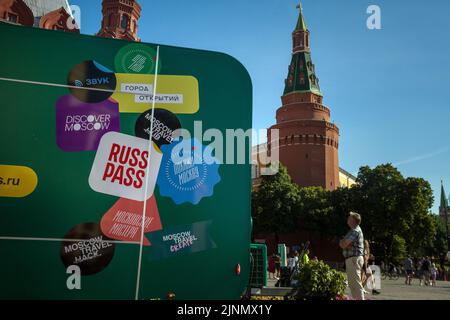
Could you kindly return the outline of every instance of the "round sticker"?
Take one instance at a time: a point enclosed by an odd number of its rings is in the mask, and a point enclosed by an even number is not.
[[[170,144],[174,138],[172,134],[176,129],[180,129],[181,125],[179,120],[176,115],[169,111],[164,109],[155,108],[153,116],[153,128],[152,139],[158,147],[165,144]],[[135,132],[136,136],[145,139],[149,139],[150,131],[150,126],[152,115],[152,110],[150,109],[141,114],[138,118],[135,125]]]
[[[115,58],[115,66],[116,72],[121,73],[154,74],[156,63],[156,50],[151,47],[147,45],[139,44],[131,44],[121,48],[118,52]],[[158,74],[161,68],[161,59],[158,63]]]
[[[163,155],[157,181],[161,195],[169,197],[178,205],[187,202],[197,205],[203,197],[209,197],[213,195],[215,185],[220,182],[219,168],[220,164],[218,160],[212,155],[214,150],[209,146],[204,146],[195,138],[164,145],[161,148]]]
[[[60,254],[62,261],[66,268],[71,265],[77,265],[80,269],[82,275],[90,275],[98,273],[108,266],[114,256],[115,244],[107,241],[111,239],[104,236],[98,224],[89,222],[76,225],[65,235],[64,239],[69,239],[72,241],[63,241],[61,244]]]
[[[69,86],[71,86],[70,90],[73,96],[82,102],[89,103],[98,103],[104,101],[112,95],[116,87],[116,75],[110,70],[98,63],[90,60],[91,61],[85,61],[79,64],[75,65],[69,73],[67,82]]]

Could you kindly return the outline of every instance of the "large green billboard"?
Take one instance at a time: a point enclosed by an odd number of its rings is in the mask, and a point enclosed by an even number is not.
[[[236,59],[221,53],[143,43],[138,43],[31,28],[0,23],[1,54],[0,63],[0,257],[0,299],[164,299],[172,292],[177,299],[238,299],[245,289],[249,274],[250,201],[251,181],[249,160],[241,165],[232,160],[240,153],[238,143],[230,142],[230,131],[251,129],[252,91],[250,78],[244,67]],[[193,137],[178,137],[178,129],[186,129]],[[225,145],[232,146],[225,156],[218,156]],[[221,134],[227,142],[218,138]]]

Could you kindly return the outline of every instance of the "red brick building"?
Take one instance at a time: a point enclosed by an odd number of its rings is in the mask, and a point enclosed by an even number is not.
[[[103,17],[100,31],[97,34],[97,36],[112,38],[123,39],[133,41],[140,41],[140,39],[137,35],[138,26],[138,22],[141,12],[141,7],[137,1],[133,0],[103,0],[102,5],[102,11]]]
[[[80,33],[80,29],[76,24],[73,17],[67,0],[0,0],[0,20],[6,21],[10,23],[36,27],[53,30]],[[136,0],[103,0],[102,5],[102,16],[101,28],[97,36],[135,41],[141,41],[137,34],[138,26],[138,22],[141,12],[141,7]]]
[[[330,121],[330,109],[323,104],[323,96],[319,84],[319,80],[311,57],[310,40],[310,33],[307,28],[301,7],[299,5],[300,10],[296,26],[292,34],[292,56],[288,71],[283,94],[281,98],[282,105],[276,110],[276,124],[270,127],[268,131],[268,141],[272,142],[270,129],[279,129],[278,149],[280,162],[287,167],[289,174],[294,182],[301,187],[320,186],[328,190],[333,190],[339,187],[351,187],[357,178],[339,167],[338,153],[339,143],[339,128]],[[290,249],[294,249],[303,243],[310,242],[311,257],[315,256],[334,265],[343,260],[338,240],[322,235],[319,230],[312,232],[304,229],[300,220],[296,232],[285,234],[279,234],[277,240],[274,234],[267,233],[259,234],[253,234],[254,241],[263,242],[268,246],[268,253],[277,252],[277,242],[285,244]],[[260,168],[257,164],[252,170],[254,190],[257,190],[260,180]],[[261,151],[257,145],[253,152],[253,158],[258,164]],[[272,156],[275,148],[270,142],[267,147]],[[263,144],[261,149],[266,150]]]
[[[11,23],[37,27],[52,30],[59,30],[69,32],[79,33],[80,31],[73,18],[70,9],[66,0],[43,0],[39,1],[33,0],[0,0],[0,19]]]
[[[334,190],[340,186],[338,153],[339,141],[339,128],[330,121],[330,109],[323,104],[323,96],[320,89],[318,76],[311,58],[310,41],[310,33],[306,26],[301,7],[297,23],[292,35],[292,58],[289,66],[283,94],[281,98],[282,105],[276,112],[276,124],[269,129],[279,129],[279,152],[280,162],[286,166],[293,181],[300,186],[321,186],[328,190]],[[270,130],[268,130],[268,141],[271,141]]]

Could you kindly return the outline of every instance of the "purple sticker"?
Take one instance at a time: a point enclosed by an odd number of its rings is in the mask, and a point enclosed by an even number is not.
[[[113,100],[108,99],[99,103],[87,103],[81,102],[71,95],[67,95],[60,98],[56,104],[56,141],[58,146],[65,151],[77,151],[96,150],[102,136],[106,133],[112,131],[120,132],[120,119],[118,103]]]

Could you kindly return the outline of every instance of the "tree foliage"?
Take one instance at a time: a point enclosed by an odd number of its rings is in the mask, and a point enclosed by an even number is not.
[[[274,175],[266,176],[262,176],[262,181],[257,192],[254,192],[252,196],[252,214],[255,232],[268,232],[276,234],[294,231],[297,225],[295,209],[299,201],[299,191],[297,185],[293,183],[284,166],[280,165],[278,173]]]
[[[320,187],[311,187],[299,188],[292,182],[285,167],[281,166],[279,172],[273,176],[263,176],[260,188],[253,194],[252,213],[255,225],[255,232],[271,232],[276,234],[295,231],[298,227],[300,220],[302,228],[330,236],[341,237],[347,232],[346,218],[349,211],[356,211],[362,215],[362,228],[365,236],[372,244],[372,250],[377,255],[389,261],[394,261],[398,260],[407,253],[414,254],[427,251],[431,255],[437,249],[440,253],[444,248],[442,236],[444,228],[438,224],[438,220],[429,211],[433,203],[433,194],[430,184],[422,178],[404,178],[397,168],[388,163],[371,168],[366,166],[360,168],[357,178],[357,184],[350,188],[339,188],[333,191],[327,191]]]

